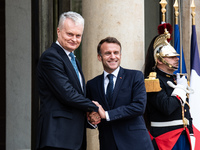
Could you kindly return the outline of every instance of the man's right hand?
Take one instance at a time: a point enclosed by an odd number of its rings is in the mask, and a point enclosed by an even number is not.
[[[99,111],[98,109],[99,115],[100,115],[102,119],[106,119],[106,116],[105,111],[101,105],[96,101],[92,101],[98,108],[99,106]]]
[[[181,85],[186,91],[188,85],[187,82],[186,76],[184,75],[181,77],[179,73],[177,73],[177,85]]]
[[[96,125],[100,123],[101,122],[101,118],[98,112],[87,112],[87,118],[90,123],[94,125]]]

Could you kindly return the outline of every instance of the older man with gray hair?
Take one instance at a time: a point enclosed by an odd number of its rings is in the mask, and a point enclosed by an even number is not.
[[[57,35],[58,37],[56,42],[42,54],[38,64],[37,72],[40,98],[40,112],[38,121],[37,138],[37,149],[44,150],[86,150],[86,133],[85,129],[86,121],[86,112],[91,112],[96,116],[93,121],[94,125],[100,122],[100,118],[98,115],[98,107],[89,99],[85,98],[86,94],[85,89],[85,82],[83,74],[81,69],[80,64],[74,55],[74,52],[80,45],[84,28],[84,20],[80,14],[73,12],[68,12],[62,14],[60,18],[59,23],[57,30]]]

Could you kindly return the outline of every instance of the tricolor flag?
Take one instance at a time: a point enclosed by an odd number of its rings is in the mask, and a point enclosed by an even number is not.
[[[194,91],[194,92],[192,95],[191,93],[189,99],[191,115],[193,119],[193,125],[194,135],[196,139],[195,146],[195,150],[200,150],[200,113],[200,91],[199,87],[200,83],[200,63],[198,47],[197,42],[196,33],[196,29],[195,25],[192,25],[192,29],[191,46],[191,59],[190,57],[191,63],[191,71],[190,82],[190,86]]]
[[[175,71],[174,74],[179,73],[187,73],[185,62],[183,50],[181,47],[182,51],[181,54],[180,51],[180,35],[179,28],[178,24],[175,24],[174,27],[174,47],[176,50],[178,54],[180,54],[180,56],[178,56],[179,60],[179,63],[178,70]]]

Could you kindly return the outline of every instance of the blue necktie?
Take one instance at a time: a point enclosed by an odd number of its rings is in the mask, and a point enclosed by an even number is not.
[[[113,84],[114,86],[113,79],[113,74],[108,74],[107,76],[109,80],[108,87],[107,85],[106,97],[109,105],[111,106],[112,102],[113,90]]]
[[[79,73],[76,63],[74,54],[72,52],[68,55],[71,57],[71,62],[74,68],[79,80],[80,80],[79,77]]]

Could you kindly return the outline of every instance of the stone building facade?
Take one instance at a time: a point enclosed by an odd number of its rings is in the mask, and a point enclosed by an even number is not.
[[[124,1],[120,0],[55,0],[0,0],[1,20],[0,33],[2,49],[1,62],[1,83],[0,130],[0,149],[13,150],[27,150],[34,149],[35,145],[35,131],[36,123],[39,107],[39,100],[36,85],[36,80],[35,73],[37,62],[41,53],[56,39],[56,28],[59,16],[62,12],[72,10],[82,14],[86,21],[82,44],[79,50],[77,50],[76,55],[82,63],[82,67],[86,81],[101,73],[102,69],[101,63],[97,60],[96,48],[99,41],[108,36],[114,36],[122,43],[122,61],[121,65],[126,68],[142,70],[143,69],[145,54],[149,44],[152,39],[157,33],[157,27],[161,21],[161,14],[159,1],[151,0],[128,0]],[[191,18],[191,11],[190,6],[191,0],[182,0],[180,4],[180,20],[182,40],[187,70],[189,73],[190,59]],[[98,130],[88,130],[88,150],[98,150]],[[173,5],[174,0],[167,0],[166,22],[174,24]],[[195,0],[196,8],[196,25],[198,44],[200,44],[200,1]]]

